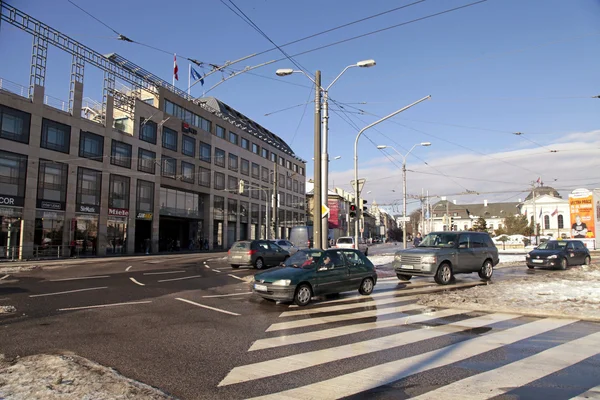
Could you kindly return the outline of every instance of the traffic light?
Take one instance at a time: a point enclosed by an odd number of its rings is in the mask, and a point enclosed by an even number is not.
[[[367,205],[366,207],[367,202],[368,201],[363,199],[362,202],[363,200],[363,204],[362,211],[366,212],[367,210]]]
[[[454,221],[452,216],[449,216],[448,221],[449,219],[449,229],[450,231],[454,231],[456,230],[453,223]]]
[[[350,218],[355,218],[356,216],[356,214],[357,208],[355,204],[350,204],[350,213],[349,211]]]

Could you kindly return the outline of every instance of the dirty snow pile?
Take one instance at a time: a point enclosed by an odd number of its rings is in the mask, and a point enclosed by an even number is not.
[[[574,267],[565,271],[535,270],[528,273],[521,267],[504,274],[500,274],[496,279],[492,278],[492,284],[474,287],[465,290],[425,295],[420,298],[419,303],[429,306],[456,308],[496,312],[507,312],[592,319],[600,319],[600,265]]]
[[[172,398],[156,389],[121,376],[114,370],[101,366],[83,358],[75,356],[38,355],[23,357],[11,362],[0,357],[0,399],[93,399],[97,400],[108,399],[169,399]]]
[[[378,255],[374,256],[368,256],[368,258],[373,264],[373,265],[377,267],[387,265],[392,263],[394,259],[394,255]]]
[[[12,313],[16,312],[16,308],[12,306],[0,306],[0,314],[3,314]]]

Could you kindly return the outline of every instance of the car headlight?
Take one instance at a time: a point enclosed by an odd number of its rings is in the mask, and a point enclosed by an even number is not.
[[[555,259],[559,257],[556,255],[550,255],[552,256],[548,256],[547,259]]]
[[[396,262],[397,261],[401,261],[401,256],[400,254],[396,254],[394,258]]]
[[[525,254],[527,255],[524,257],[529,258],[532,256],[530,254]]]
[[[436,264],[437,262],[436,256],[423,256],[421,259],[421,263],[424,264]]]
[[[287,279],[283,279],[285,280],[278,280],[273,282],[272,285],[277,286],[289,286],[291,282],[291,280]]]

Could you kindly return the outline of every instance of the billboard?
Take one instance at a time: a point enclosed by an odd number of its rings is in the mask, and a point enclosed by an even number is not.
[[[329,215],[328,222],[329,220],[329,228],[331,229],[340,228],[339,213],[339,201],[336,199],[328,199],[328,204],[327,204],[330,210]]]
[[[595,224],[596,220],[595,213],[595,206],[592,192],[586,189],[575,189],[569,196],[570,220],[570,237],[584,241],[589,248],[595,248]]]

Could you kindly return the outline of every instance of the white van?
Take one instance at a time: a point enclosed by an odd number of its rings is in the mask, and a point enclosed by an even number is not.
[[[348,236],[338,238],[336,243],[336,247],[339,248],[357,249],[362,252],[363,252],[366,257],[368,254],[368,246],[366,242],[363,238],[359,238],[358,249],[355,245],[354,241],[354,237]]]

